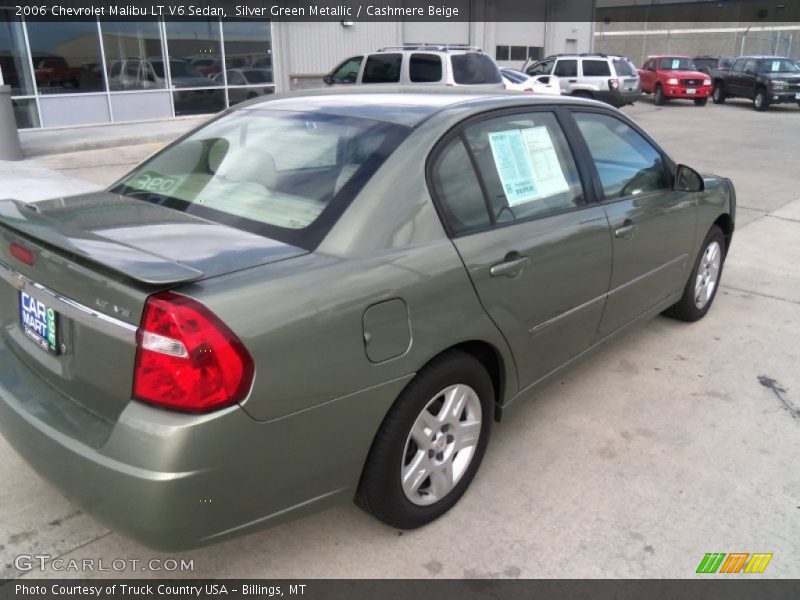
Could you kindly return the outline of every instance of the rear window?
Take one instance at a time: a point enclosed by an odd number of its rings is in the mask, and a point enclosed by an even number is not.
[[[553,74],[559,77],[577,77],[577,59],[571,59],[569,60],[558,60]]]
[[[582,60],[583,76],[589,77],[590,76],[610,76],[611,74],[610,68],[608,62],[604,60]]]
[[[410,58],[409,67],[409,73],[410,81],[419,83],[432,82],[439,82],[442,78],[442,62],[440,56],[435,54],[412,54]]]
[[[614,66],[615,71],[618,76],[624,77],[629,76],[633,76],[637,75],[637,71],[633,65],[629,60],[623,58],[619,58],[612,61]]]
[[[453,73],[454,83],[462,85],[474,85],[500,83],[502,80],[499,70],[495,62],[487,55],[476,53],[464,53],[450,56]]]
[[[371,120],[319,114],[255,110],[234,112],[214,121],[167,148],[132,172],[110,192],[157,204],[308,249],[315,248],[355,195],[408,133],[408,128]]]
[[[367,58],[362,79],[362,83],[397,83],[400,79],[400,73],[402,61],[402,54],[396,54],[384,54],[372,55]]]

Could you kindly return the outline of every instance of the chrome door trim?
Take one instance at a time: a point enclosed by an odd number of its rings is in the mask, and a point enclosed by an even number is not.
[[[0,279],[4,280],[18,290],[24,291],[53,309],[75,321],[122,341],[135,344],[138,327],[95,310],[60,294],[36,282],[15,270],[4,262],[0,261]]]

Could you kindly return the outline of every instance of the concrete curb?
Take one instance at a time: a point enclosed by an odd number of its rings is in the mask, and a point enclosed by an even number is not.
[[[62,128],[20,130],[20,136],[24,157],[29,158],[39,156],[126,146],[169,142],[209,119],[210,115],[143,122]]]

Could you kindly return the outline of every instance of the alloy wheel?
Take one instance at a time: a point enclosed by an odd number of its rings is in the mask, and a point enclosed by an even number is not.
[[[428,402],[415,421],[406,442],[401,463],[401,484],[406,497],[413,503],[420,506],[427,506],[439,501],[449,494],[466,472],[476,452],[481,431],[482,412],[480,398],[470,386],[463,384],[455,384],[443,389]]]
[[[695,285],[694,301],[698,309],[703,309],[713,296],[718,282],[722,259],[722,249],[717,241],[712,241],[707,247],[703,254],[698,268]]]

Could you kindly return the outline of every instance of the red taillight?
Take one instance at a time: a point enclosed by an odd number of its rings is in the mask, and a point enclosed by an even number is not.
[[[610,90],[617,90],[619,87],[619,80],[617,79],[609,79],[608,81],[608,85]]]
[[[531,88],[527,88],[523,91],[530,93],[534,93],[534,90]]]
[[[254,370],[251,356],[233,332],[202,304],[187,297],[170,292],[164,292],[150,296],[146,303],[137,337],[137,351],[134,375],[133,396],[137,399],[175,409],[194,412],[206,412],[234,404],[246,396],[252,384]]]
[[[22,246],[16,243],[12,243],[10,246],[10,254],[17,259],[26,264],[30,266],[34,266],[34,257],[33,252],[29,249]]]

